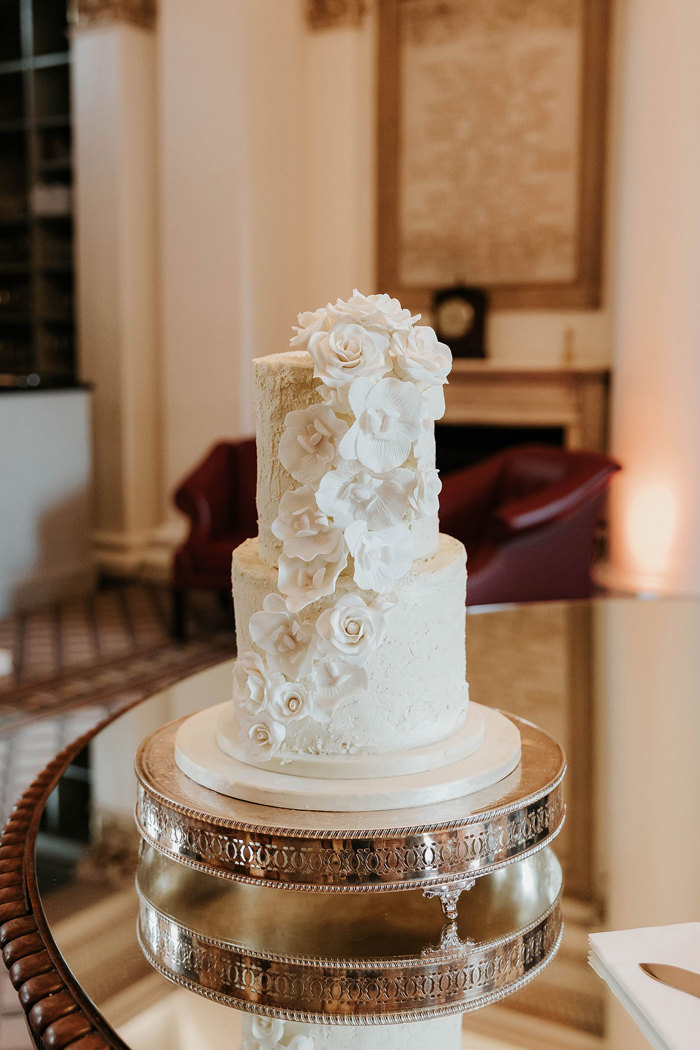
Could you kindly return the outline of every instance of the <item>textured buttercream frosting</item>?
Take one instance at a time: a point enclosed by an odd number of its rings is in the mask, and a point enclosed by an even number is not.
[[[466,715],[465,622],[466,557],[463,545],[453,538],[441,535],[439,550],[431,559],[417,561],[395,587],[396,603],[384,613],[385,631],[381,644],[371,652],[364,666],[368,685],[359,693],[340,702],[328,722],[318,722],[308,717],[288,722],[283,751],[322,754],[362,751],[390,752],[418,746],[442,739],[460,725]],[[249,623],[275,585],[276,571],[261,560],[257,540],[252,538],[236,549],[233,560],[233,587],[238,646],[243,652],[253,647]],[[339,577],[334,595],[322,597],[299,613],[302,625],[312,628],[322,613],[334,604],[340,596],[357,594],[369,605],[373,595],[359,591],[351,577]]]

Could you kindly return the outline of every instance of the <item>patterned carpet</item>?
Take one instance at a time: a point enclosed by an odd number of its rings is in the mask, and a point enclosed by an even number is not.
[[[122,709],[184,677],[230,656],[235,649],[232,615],[215,604],[214,598],[203,594],[192,606],[187,643],[178,644],[168,635],[168,595],[163,589],[136,584],[102,590],[89,596],[0,621],[0,648],[12,653],[13,673],[0,678],[0,827],[4,824],[15,802],[37,774],[62,748],[112,713]],[[0,1046],[5,1050],[26,1050],[31,1045],[17,996],[2,968],[0,975]]]
[[[188,642],[179,645],[168,635],[167,593],[155,587],[130,585],[101,591],[89,596],[0,621],[0,647],[13,653],[13,673],[0,679],[0,816],[4,822],[15,800],[43,765],[66,744],[101,719],[198,670],[229,656],[234,650],[234,634],[230,616],[203,601],[194,607]]]

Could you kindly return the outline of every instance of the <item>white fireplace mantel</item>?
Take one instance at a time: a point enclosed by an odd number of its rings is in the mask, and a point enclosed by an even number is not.
[[[487,360],[455,359],[449,381],[445,389],[446,410],[442,423],[457,424],[526,427],[560,427],[564,430],[564,447],[604,451],[606,446],[609,370],[601,367],[577,366],[501,365]]]

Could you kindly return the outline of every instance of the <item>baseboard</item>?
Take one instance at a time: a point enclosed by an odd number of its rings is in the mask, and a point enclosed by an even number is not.
[[[94,589],[96,572],[93,563],[83,560],[63,565],[41,567],[8,588],[7,604],[13,611],[22,611],[53,603],[88,593]]]
[[[163,583],[170,579],[173,553],[186,534],[186,525],[173,521],[148,532],[134,532],[111,530],[95,530],[91,537],[94,563],[99,572],[104,575],[122,578],[133,578]]]

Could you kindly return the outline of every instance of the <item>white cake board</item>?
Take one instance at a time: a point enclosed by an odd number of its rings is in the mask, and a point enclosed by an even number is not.
[[[444,802],[486,788],[504,778],[518,765],[520,758],[520,734],[515,724],[499,712],[479,705],[484,721],[484,742],[478,751],[456,762],[428,771],[382,778],[350,779],[328,779],[294,776],[250,766],[224,753],[216,742],[216,727],[222,711],[230,700],[192,715],[178,729],[175,740],[175,759],[179,768],[196,783],[227,796],[249,802],[292,809],[334,812],[357,812],[429,805]]]
[[[370,752],[335,755],[297,754],[281,750],[266,763],[249,760],[238,744],[238,727],[234,703],[224,703],[221,707],[216,727],[216,740],[221,750],[233,759],[268,772],[278,772],[290,776],[329,780],[363,779],[380,777],[384,779],[396,776],[422,772],[453,764],[478,751],[484,742],[485,730],[483,706],[469,703],[466,720],[449,736],[431,744],[391,753]]]

